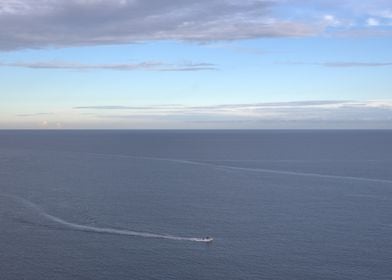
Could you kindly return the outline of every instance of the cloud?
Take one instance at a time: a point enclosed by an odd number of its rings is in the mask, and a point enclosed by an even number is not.
[[[76,110],[82,110],[99,111],[95,116],[104,119],[131,119],[140,118],[152,120],[161,119],[181,121],[197,121],[220,122],[234,121],[238,122],[257,121],[359,121],[392,121],[392,101],[388,100],[362,101],[342,101],[328,100],[326,101],[307,101],[260,103],[238,104],[223,104],[203,106],[167,105],[143,106],[89,106],[75,107]],[[111,111],[107,115],[105,111]]]
[[[108,105],[104,106],[78,106],[73,108],[73,109],[82,110],[86,109],[93,110],[136,110],[134,109],[139,110],[153,109],[156,107],[150,106],[119,106]]]
[[[124,44],[160,40],[188,41],[201,43],[208,42],[275,37],[302,37],[320,35],[325,33],[338,34],[342,36],[351,36],[357,32],[363,33],[370,24],[373,28],[365,32],[371,35],[382,36],[385,32],[384,27],[390,23],[392,5],[389,0],[315,0],[310,3],[306,0],[154,0],[1,0],[0,5],[0,51],[32,48],[66,47],[117,44]]]
[[[390,10],[384,10],[376,12],[375,15],[379,16],[380,17],[388,19],[392,19],[392,9]]]
[[[334,15],[331,15],[327,14],[329,15],[324,15],[323,19],[325,23],[329,26],[337,27],[337,26],[341,25],[340,19],[339,21]]]
[[[186,72],[199,71],[205,71],[218,70],[217,66],[215,64],[207,63],[196,63],[194,64],[190,63],[192,64],[176,65],[168,65],[159,69],[156,70],[161,71],[165,71],[169,72],[174,71]]]
[[[343,68],[360,67],[379,67],[392,66],[392,62],[327,62],[325,63],[320,63],[320,65],[327,67]]]
[[[19,68],[40,69],[68,70],[105,70],[128,71],[142,70],[153,71],[203,71],[218,70],[217,66],[213,64],[209,63],[189,63],[174,65],[176,64],[168,64],[160,62],[151,62],[131,63],[109,64],[85,64],[73,62],[60,62],[56,61],[52,62],[47,62],[14,62],[8,63],[4,62],[0,62],[0,67],[15,67]]]
[[[28,114],[18,114],[15,116],[20,117],[35,117],[46,116],[53,115],[53,113],[32,113]]]
[[[366,22],[367,22],[367,25],[371,27],[378,26],[380,25],[380,21],[378,19],[372,18],[368,18]]]
[[[340,62],[286,62],[283,64],[294,65],[308,65],[321,66],[331,68],[347,68],[364,67],[368,67],[372,68],[377,67],[385,67],[392,66],[392,62],[364,62],[346,61],[342,61]]]
[[[335,34],[341,36],[355,36],[360,33],[364,36],[390,36],[389,28],[392,11],[392,5],[390,0],[315,0],[311,1],[305,0],[152,0],[1,0],[0,5],[0,51],[34,48],[51,48],[115,44],[125,44],[149,41],[162,40],[190,41],[199,43],[273,37],[305,37],[326,34]]]
[[[148,111],[149,113],[153,111],[157,112],[168,111],[172,112],[195,111],[209,111],[213,110],[224,111],[232,111],[239,110],[247,108],[266,108],[270,109],[279,108],[307,108],[309,107],[314,108],[331,107],[340,106],[350,101],[319,100],[315,101],[303,101],[281,102],[260,103],[238,104],[220,104],[216,105],[194,106],[189,106],[178,104],[165,104],[161,105],[141,106],[123,106],[119,105],[83,106],[77,106],[72,109],[79,110],[119,110],[123,111],[126,110],[131,111],[135,110]]]
[[[309,25],[304,22],[275,17],[273,10],[279,6],[280,0],[247,0],[243,1],[231,0],[162,0],[158,1],[154,0],[2,0],[0,4],[0,50],[11,50],[27,48],[61,47],[108,44],[120,44],[156,40],[174,40],[203,42],[221,40],[231,40],[266,37],[295,36],[308,36],[319,32],[319,27]]]
[[[331,128],[386,129],[392,129],[392,100],[365,100],[361,101],[349,100],[316,100],[312,101],[303,101],[232,104],[192,105],[168,104],[146,105],[134,105],[130,104],[118,105],[110,104],[78,106],[70,110],[53,112],[53,116],[47,117],[46,113],[28,114],[21,114],[27,118],[16,119],[12,122],[0,122],[0,127],[41,128],[45,125],[49,128],[113,128],[123,129],[134,128],[140,128],[144,129],[153,128],[183,128],[188,129],[197,128],[201,129],[212,128],[240,129],[281,128]]]

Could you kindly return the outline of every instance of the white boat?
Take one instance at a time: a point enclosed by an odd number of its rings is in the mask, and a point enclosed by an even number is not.
[[[206,242],[212,242],[213,240],[213,238],[208,236],[201,239],[203,240],[201,241]]]

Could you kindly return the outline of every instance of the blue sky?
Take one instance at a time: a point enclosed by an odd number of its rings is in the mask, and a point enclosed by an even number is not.
[[[242,0],[161,1],[145,0],[74,0],[70,1],[50,0],[6,0],[0,3],[0,128],[392,128],[392,2],[380,0],[351,1],[319,0],[312,1],[294,0]]]

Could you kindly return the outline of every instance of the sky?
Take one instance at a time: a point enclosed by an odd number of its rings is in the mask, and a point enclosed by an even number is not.
[[[0,0],[0,129],[257,129],[306,128],[348,129],[392,129],[392,1],[386,0],[192,0]]]

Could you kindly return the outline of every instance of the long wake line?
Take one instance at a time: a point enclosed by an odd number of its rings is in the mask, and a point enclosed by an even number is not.
[[[4,194],[0,194],[1,196],[8,197],[21,202],[21,203],[29,208],[33,209],[39,213],[43,217],[51,221],[62,225],[68,228],[79,231],[96,233],[127,236],[135,236],[147,238],[151,238],[166,239],[180,241],[206,242],[212,241],[211,239],[192,237],[184,237],[171,235],[150,233],[145,232],[141,232],[129,230],[125,230],[110,228],[104,228],[84,225],[78,224],[64,220],[60,218],[47,213],[37,205],[32,202],[21,197],[12,195]]]
[[[383,183],[392,184],[392,180],[378,179],[360,177],[348,176],[331,175],[316,173],[297,172],[271,169],[248,168],[231,166],[221,165],[214,165],[223,169],[244,171],[255,172],[275,174],[294,176],[313,177],[333,179],[360,181],[379,183]]]
[[[204,166],[212,168],[216,168],[226,170],[232,170],[265,173],[292,176],[312,177],[321,178],[333,179],[340,180],[348,180],[370,182],[377,183],[381,183],[392,184],[392,180],[371,178],[348,176],[331,175],[325,174],[316,173],[300,172],[290,171],[271,169],[255,168],[239,167],[227,165],[216,164],[208,162],[203,162],[183,159],[165,158],[144,156],[126,155],[107,154],[101,153],[88,153],[88,154],[100,156],[112,156],[122,158],[129,158],[149,160],[160,161],[164,161],[182,164]]]
[[[238,167],[227,165],[216,164],[209,162],[204,162],[192,160],[160,157],[143,156],[131,155],[111,154],[103,153],[85,152],[85,154],[96,156],[112,157],[137,159],[159,161],[163,161],[175,163],[193,165],[202,166],[224,170],[233,170],[249,172],[253,172],[275,174],[290,176],[312,177],[321,178],[333,179],[338,180],[347,180],[369,182],[377,183],[392,184],[392,180],[349,176],[330,175],[326,174],[305,172],[300,172],[280,170],[272,169],[252,168],[242,167]]]

